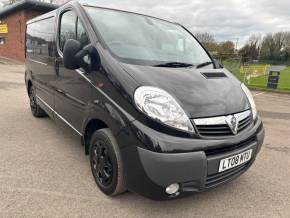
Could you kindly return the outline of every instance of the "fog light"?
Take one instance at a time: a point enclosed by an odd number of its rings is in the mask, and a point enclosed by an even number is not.
[[[166,188],[165,192],[169,195],[177,194],[177,193],[179,190],[179,184],[175,183],[173,184],[172,184],[167,187]]]

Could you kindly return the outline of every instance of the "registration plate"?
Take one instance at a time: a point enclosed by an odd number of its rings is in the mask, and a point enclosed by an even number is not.
[[[229,169],[233,168],[242,164],[250,160],[252,155],[252,149],[248,150],[239,154],[226,158],[221,160],[219,166],[219,172],[222,172]]]

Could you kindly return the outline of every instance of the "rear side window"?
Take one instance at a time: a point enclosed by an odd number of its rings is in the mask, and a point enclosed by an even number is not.
[[[64,46],[66,41],[69,39],[75,39],[81,42],[82,47],[83,47],[88,44],[89,44],[89,40],[84,28],[82,24],[76,15],[73,11],[67,11],[62,14],[60,22],[59,39],[59,45],[60,51],[63,51]]]
[[[40,58],[53,57],[54,55],[54,42],[53,44],[54,38],[54,23],[55,19],[56,18],[53,17],[38,21],[27,25],[26,40],[26,55],[28,58],[31,57],[36,56]]]

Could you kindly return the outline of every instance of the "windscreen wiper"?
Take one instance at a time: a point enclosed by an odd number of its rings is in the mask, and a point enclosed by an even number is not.
[[[209,61],[202,63],[197,65],[196,68],[201,68],[208,65],[213,64],[213,62]]]
[[[194,66],[193,64],[182,62],[169,62],[160,64],[156,65],[153,66],[157,67],[169,67],[173,68],[186,67],[190,67]]]

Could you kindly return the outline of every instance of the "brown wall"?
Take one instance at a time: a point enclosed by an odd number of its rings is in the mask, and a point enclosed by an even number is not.
[[[5,43],[4,45],[0,45],[0,56],[20,61],[24,61],[24,52],[25,38],[25,34],[26,22],[30,19],[39,15],[43,13],[42,12],[30,10],[20,10],[1,19],[3,23],[3,21],[8,24],[8,34],[0,34],[0,36],[4,36],[5,38]]]

